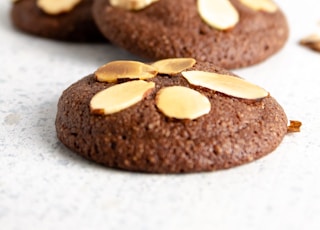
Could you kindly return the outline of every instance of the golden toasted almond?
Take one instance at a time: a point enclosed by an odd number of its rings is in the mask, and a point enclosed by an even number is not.
[[[141,62],[133,61],[114,61],[106,64],[102,66],[96,71],[95,72],[96,79],[101,82],[115,82],[120,79],[138,79],[142,80],[152,78],[156,76],[158,72],[156,68],[150,65],[145,64]]]
[[[48,14],[55,15],[62,13],[68,12],[70,11],[77,5],[82,1],[80,0],[37,0],[37,6],[41,9]]]
[[[161,112],[167,116],[171,118],[182,119],[188,119],[192,120],[209,113],[211,108],[210,100],[205,96],[198,92],[189,88],[184,87],[180,86],[172,86],[161,89],[157,94],[156,97],[156,105]]]
[[[108,88],[102,91],[101,91],[94,95],[90,102],[90,110],[92,114],[105,115],[112,114],[128,108],[133,105],[141,101],[155,86],[155,82],[148,82],[141,80],[135,80],[124,83],[115,85]]]
[[[199,13],[201,17],[206,23],[214,28],[221,30],[225,30],[234,27],[239,21],[239,14],[238,12],[230,2],[229,0],[198,0],[197,3]]]
[[[179,73],[185,70],[194,66],[196,62],[196,60],[192,58],[170,58],[168,59],[164,59],[153,63],[152,66],[156,67],[158,70],[160,74],[166,74],[171,75]]]
[[[278,10],[278,6],[271,0],[240,0],[241,3],[246,6],[256,11],[263,11],[267,12],[272,13],[276,12]]]
[[[227,75],[219,74],[210,72],[198,71],[186,71],[182,73],[183,77],[187,79],[190,84],[203,87],[231,96],[239,98],[248,99],[260,99],[268,96],[270,94],[266,90],[258,86],[240,78]]]

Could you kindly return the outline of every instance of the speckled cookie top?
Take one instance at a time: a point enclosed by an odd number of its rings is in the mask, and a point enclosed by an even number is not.
[[[165,74],[160,74],[145,81],[155,83],[155,89],[142,100],[128,108],[112,114],[102,116],[90,113],[90,102],[97,93],[120,83],[97,82],[95,75],[89,75],[71,86],[64,92],[59,101],[56,122],[57,133],[60,140],[71,149],[86,158],[108,166],[128,170],[161,173],[171,173],[205,171],[228,168],[248,162],[261,157],[274,150],[278,145],[287,131],[287,118],[280,105],[270,96],[257,100],[247,100],[233,97],[201,87],[194,87],[179,73],[173,76],[169,76]],[[157,93],[165,87],[180,86],[195,90],[208,98],[211,106],[210,112],[193,120],[170,118],[160,111],[155,102]],[[233,76],[231,73],[208,63],[197,62],[190,70],[200,70]]]
[[[202,19],[198,9],[197,1],[193,0],[176,1],[166,0],[162,0],[156,1],[141,10],[136,11],[128,10],[110,5],[109,0],[98,0],[94,2],[93,13],[98,26],[105,36],[110,39],[113,43],[122,47],[136,54],[153,59],[161,59],[171,57],[192,57],[202,61],[208,61],[225,68],[236,68],[251,65],[262,61],[279,50],[284,44],[288,36],[288,28],[285,17],[279,8],[274,12],[268,12],[260,10],[254,10],[238,0],[232,0],[230,1],[239,16],[239,19],[233,27],[226,30],[215,29]]]

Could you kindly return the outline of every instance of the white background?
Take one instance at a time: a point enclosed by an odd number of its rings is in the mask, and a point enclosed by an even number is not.
[[[320,54],[297,45],[299,39],[320,29],[320,1],[314,0],[297,1],[287,0],[277,1],[287,15],[291,30],[289,41],[281,52],[259,65],[235,71],[239,75],[268,89],[283,107],[289,118],[302,121],[303,125],[301,133],[287,135],[277,150],[260,160],[234,169],[208,173],[181,175],[150,175],[112,170],[87,161],[74,154],[59,143],[56,137],[54,125],[57,101],[62,91],[72,83],[95,70],[98,66],[115,59],[136,59],[138,58],[110,45],[71,44],[43,39],[26,35],[16,31],[12,28],[9,17],[10,1],[0,0],[0,218],[0,230],[76,229],[127,229],[134,230],[163,229],[202,229],[269,229],[293,230],[304,229],[320,229],[320,144],[319,140],[320,126]]]

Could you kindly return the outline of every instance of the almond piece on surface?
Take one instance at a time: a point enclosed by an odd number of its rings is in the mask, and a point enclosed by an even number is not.
[[[316,51],[320,52],[320,35],[318,34],[313,34],[300,40],[300,44],[309,48]]]
[[[48,14],[52,15],[56,15],[62,13],[71,11],[75,6],[81,2],[81,0],[37,0],[37,6],[41,9]]]
[[[153,63],[152,66],[156,67],[158,70],[160,74],[166,74],[170,75],[179,73],[185,70],[194,66],[196,62],[196,60],[192,58],[170,58],[168,59],[164,59]]]
[[[99,92],[93,96],[90,102],[90,110],[92,114],[105,115],[112,114],[120,111],[126,109],[142,100],[155,86],[155,82],[148,82],[141,80],[135,80],[120,84],[117,84]]]
[[[95,75],[97,80],[101,82],[115,82],[119,79],[138,79],[142,80],[152,78],[156,76],[158,72],[156,68],[150,65],[145,64],[141,62],[135,61],[114,61],[106,64],[102,66],[95,71]]]
[[[241,3],[246,6],[252,9],[252,10],[259,11],[263,11],[267,12],[272,13],[276,12],[278,10],[278,6],[271,0],[240,0]]]
[[[178,86],[167,87],[162,89],[157,93],[156,100],[156,104],[158,108],[162,113],[171,118],[182,119],[188,119],[192,120],[209,113],[211,108],[210,102],[208,98],[200,93],[192,89],[186,87]]]
[[[159,0],[110,0],[110,4],[111,6],[121,8],[127,10],[141,10],[145,8],[151,4]]]
[[[227,75],[224,75],[210,72],[198,71],[186,71],[181,74],[187,79],[189,83],[196,86],[200,86],[206,88],[231,96],[244,99],[260,99],[268,96],[270,94],[266,90],[260,87],[240,78]]]
[[[230,2],[229,0],[198,0],[197,2],[198,6],[198,10],[201,17],[206,23],[214,28],[221,30],[225,30],[234,27],[239,21],[239,14],[238,12]]]

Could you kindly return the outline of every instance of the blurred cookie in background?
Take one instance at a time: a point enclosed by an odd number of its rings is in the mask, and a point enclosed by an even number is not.
[[[76,42],[92,42],[105,41],[105,40],[97,28],[93,19],[91,11],[93,2],[93,0],[17,0],[12,2],[11,17],[14,26],[20,30],[27,33],[42,37],[60,40]]]

